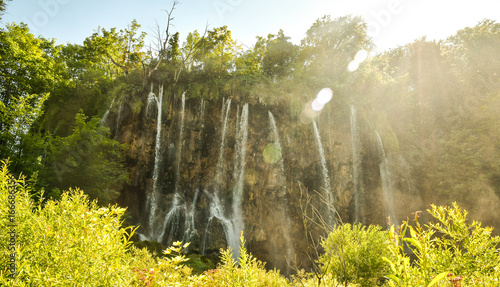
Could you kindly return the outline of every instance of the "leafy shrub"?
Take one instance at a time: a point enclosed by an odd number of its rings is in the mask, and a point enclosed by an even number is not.
[[[221,263],[217,269],[206,271],[202,276],[200,282],[193,286],[229,286],[234,287],[261,286],[278,287],[289,286],[290,284],[286,278],[279,274],[279,271],[273,270],[267,272],[264,268],[264,264],[248,253],[245,247],[245,241],[242,235],[240,238],[240,256],[238,259],[239,263],[233,258],[233,254],[230,247],[226,250],[221,250]]]
[[[30,197],[30,187],[25,185],[24,180],[17,180],[8,174],[6,164],[0,172],[0,226],[8,226],[12,224],[15,231],[15,250],[8,245],[11,239],[10,235],[5,232],[0,233],[0,286],[125,286],[130,284],[133,275],[129,266],[131,255],[127,252],[130,244],[127,230],[121,227],[121,217],[125,210],[115,206],[107,207],[98,207],[95,202],[89,202],[87,197],[81,190],[71,190],[62,194],[60,201],[47,201],[44,207],[36,206]],[[7,264],[11,254],[15,254],[15,261],[16,271],[13,276]],[[15,191],[15,204],[9,205],[7,197]],[[15,223],[11,222],[9,215],[13,209]]]
[[[380,226],[364,226],[360,224],[352,224],[345,223],[336,227],[321,244],[324,249],[324,254],[321,255],[318,261],[321,267],[322,274],[330,275],[345,284],[350,283],[356,283],[365,286],[374,286],[380,278],[384,277],[389,269],[389,265],[381,258],[390,254],[387,248],[389,237],[387,231],[382,231]]]
[[[423,227],[418,221],[418,213],[415,214],[415,226],[411,226],[406,220],[399,230],[391,228],[391,243],[390,248],[393,255],[394,261],[387,259],[391,266],[391,272],[388,276],[391,286],[431,286],[448,281],[454,286],[459,286],[452,282],[454,278],[460,278],[465,286],[498,286],[500,275],[500,255],[497,248],[500,241],[500,236],[491,237],[492,227],[481,227],[480,223],[474,220],[471,225],[467,223],[467,211],[460,209],[457,204],[453,203],[452,207],[447,207],[431,205],[429,212],[438,222],[430,222]],[[410,264],[410,259],[404,249],[405,244],[416,258],[414,264]]]

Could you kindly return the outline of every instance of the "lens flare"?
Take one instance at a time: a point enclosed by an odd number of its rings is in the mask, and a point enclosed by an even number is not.
[[[320,103],[318,100],[318,98],[317,98],[312,102],[311,106],[314,111],[320,111],[324,108],[324,104]]]
[[[332,98],[333,94],[332,90],[329,88],[323,88],[318,94],[316,98],[317,103],[323,105],[324,105],[329,102]]]
[[[353,72],[358,69],[359,65],[360,64],[356,61],[351,61],[349,65],[348,66],[348,71]]]
[[[366,60],[368,56],[368,52],[365,50],[360,50],[355,56],[354,60],[359,63],[360,63]]]
[[[282,155],[282,154],[281,150],[277,144],[273,143],[269,143],[269,145],[268,143],[264,149],[263,154],[264,161],[267,163],[272,164],[273,164],[277,162],[281,159]]]
[[[354,60],[349,63],[348,68],[347,66],[348,71],[352,72],[356,71],[359,67],[360,64],[367,59],[368,55],[368,53],[365,49],[358,51],[354,58]]]

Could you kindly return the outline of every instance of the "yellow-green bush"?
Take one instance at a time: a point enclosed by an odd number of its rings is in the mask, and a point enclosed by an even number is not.
[[[43,207],[35,205],[30,196],[30,187],[22,180],[17,180],[8,174],[6,164],[0,172],[0,223],[2,227],[12,225],[11,229],[15,229],[15,263],[16,269],[13,278],[11,270],[7,266],[8,258],[14,254],[14,248],[10,245],[11,235],[3,230],[0,234],[0,286],[125,286],[131,282],[133,275],[129,266],[133,256],[128,252],[130,246],[127,230],[121,227],[121,218],[125,210],[116,206],[100,207],[94,202],[89,202],[88,198],[81,190],[73,190],[63,193],[59,201],[48,200]],[[15,204],[9,204],[9,197],[15,193]],[[15,217],[8,217],[12,211]]]
[[[245,248],[245,242],[243,236],[240,237],[240,256],[238,259],[238,263],[233,257],[232,249],[229,247],[225,250],[221,250],[221,263],[217,269],[207,271],[201,276],[199,281],[193,286],[222,286],[232,287],[263,286],[270,287],[274,286],[278,287],[289,286],[290,284],[286,278],[280,275],[279,271],[274,270],[266,271],[263,263],[254,258]]]
[[[321,244],[324,249],[324,254],[321,255],[318,261],[320,265],[322,274],[335,278],[343,284],[352,283],[360,284],[362,286],[375,286],[387,273],[390,265],[381,258],[390,256],[388,248],[389,236],[387,231],[382,231],[380,226],[364,226],[360,224],[353,225],[346,223],[336,227]]]
[[[434,217],[434,220],[422,226],[418,220],[418,213],[415,214],[415,222],[412,226],[408,221],[403,222],[401,228],[391,228],[391,243],[389,247],[393,255],[394,260],[386,259],[391,265],[391,271],[388,275],[390,286],[451,286],[451,280],[460,276],[463,286],[499,286],[500,270],[500,255],[497,248],[500,242],[500,237],[492,235],[492,227],[482,227],[480,222],[467,223],[467,211],[461,209],[455,202],[451,207],[447,207],[431,205],[431,209],[427,211]],[[412,253],[416,259],[410,264],[408,253]],[[403,245],[407,247],[410,251],[404,249]]]

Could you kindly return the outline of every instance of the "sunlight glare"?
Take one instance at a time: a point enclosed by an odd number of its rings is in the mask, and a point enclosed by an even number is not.
[[[368,52],[365,50],[363,49],[359,51],[356,55],[354,59],[356,62],[360,63],[366,60],[368,56]]]
[[[353,72],[358,69],[359,65],[360,64],[356,61],[354,60],[350,62],[348,66],[348,71]]]
[[[348,71],[352,72],[356,71],[359,67],[360,64],[367,59],[368,55],[368,53],[366,50],[362,49],[363,50],[358,51],[354,58],[354,60],[349,63],[348,67]]]
[[[329,102],[332,98],[333,94],[332,90],[329,88],[323,88],[318,94],[316,98],[316,100],[319,104],[324,105]]]
[[[317,97],[312,103],[311,106],[314,111],[320,111],[324,108],[324,104],[322,104],[318,101]]]

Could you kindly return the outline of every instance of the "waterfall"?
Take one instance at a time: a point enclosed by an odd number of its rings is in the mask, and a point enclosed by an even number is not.
[[[162,233],[159,237],[159,241],[163,243],[165,234],[168,234],[167,243],[168,245],[174,240],[174,236],[177,234],[181,227],[181,214],[184,213],[185,217],[185,221],[187,221],[189,216],[186,213],[187,208],[184,194],[181,195],[179,190],[180,174],[180,166],[182,159],[182,153],[184,141],[183,138],[184,130],[185,108],[185,92],[183,92],[181,102],[181,109],[179,131],[179,136],[176,151],[176,162],[174,195],[174,199],[171,207],[164,219],[162,228],[161,229]],[[168,227],[170,227],[168,233],[166,232]]]
[[[120,102],[119,107],[117,114],[116,125],[115,130],[118,131],[120,126],[121,120],[121,116],[123,109],[124,101],[126,97],[127,96],[123,96]]]
[[[284,173],[284,166],[282,156],[282,150],[279,138],[279,136],[275,120],[273,115],[269,110],[268,112],[270,123],[270,127],[272,134],[272,139],[277,147],[280,154],[280,158],[277,162],[282,173]]]
[[[315,121],[313,121],[313,126],[316,139],[318,146],[319,153],[320,157],[322,170],[323,190],[322,196],[324,201],[327,206],[327,223],[331,224],[335,224],[334,213],[335,213],[333,196],[331,194],[331,186],[329,177],[329,173],[326,162],[326,159],[320,136],[317,125]]]
[[[161,153],[161,138],[162,116],[163,87],[162,84],[159,89],[159,93],[158,96],[155,96],[152,90],[148,96],[148,107],[150,102],[151,101],[155,101],[157,106],[157,125],[156,129],[155,150],[155,158],[153,176],[153,185],[152,189],[149,193],[149,196],[147,197],[146,208],[149,212],[148,229],[149,233],[148,240],[159,240],[155,235],[156,219],[156,215],[158,207],[159,186],[159,182],[160,165],[162,160]]]
[[[191,205],[187,211],[185,222],[185,232],[183,238],[183,242],[191,242],[192,238],[196,233],[195,219],[196,209],[196,205],[198,201],[200,190],[197,186]],[[198,169],[202,170],[201,169],[201,152],[203,141],[204,120],[205,114],[205,101],[202,97],[200,104],[198,117],[200,132],[200,136],[198,144],[197,162],[199,163]],[[195,183],[199,186],[199,181]],[[185,101],[184,97],[182,101]],[[185,105],[183,102],[183,106]]]
[[[361,213],[361,203],[363,202],[363,198],[361,198],[363,193],[362,181],[359,179],[362,179],[361,160],[361,144],[359,136],[359,131],[357,125],[357,116],[355,108],[352,104],[351,106],[351,132],[352,154],[353,175],[354,193],[354,205],[355,223],[359,222],[364,223]]]
[[[100,124],[101,126],[106,123],[109,115],[110,111],[111,110],[114,103],[115,99],[112,99],[112,100],[108,109],[104,114],[102,118],[101,119]]]
[[[179,138],[177,147],[176,152],[176,178],[175,187],[175,191],[177,194],[179,190],[180,172],[180,165],[182,161],[182,155],[183,143],[184,143],[183,139],[184,129],[185,107],[185,91],[182,95],[182,105],[181,116],[179,134]]]
[[[282,196],[281,204],[281,215],[285,224],[284,231],[282,234],[285,246],[286,246],[286,254],[285,256],[287,260],[292,260],[293,256],[295,252],[292,245],[290,236],[291,228],[291,223],[289,215],[288,206],[288,201],[286,195],[286,184],[281,187],[282,192],[280,192],[279,196]],[[282,149],[275,119],[272,113],[268,110],[269,120],[270,122],[271,138],[280,153],[280,157],[277,163],[282,177],[285,178],[285,174],[282,153]],[[289,273],[289,270],[284,270],[288,273]]]
[[[382,140],[378,132],[375,130],[382,160],[379,166],[382,184],[383,195],[386,211],[386,215],[388,215],[392,224],[396,224],[398,223],[397,219],[395,215],[393,199],[393,190],[394,188],[392,182],[391,175],[389,167],[389,162],[384,149]]]
[[[185,225],[185,230],[182,242],[190,242],[193,234],[194,233],[196,232],[195,221],[195,215],[196,203],[198,199],[199,191],[199,189],[196,189],[191,205],[186,215],[185,222],[184,227]]]
[[[229,100],[225,101],[223,106],[221,118],[222,118],[222,126],[223,124],[221,140],[219,151],[219,155],[217,163],[215,179],[215,183],[219,186],[217,188],[219,188],[222,183],[222,179],[224,163],[226,138],[227,123],[230,109],[231,101],[231,99],[227,99]],[[216,191],[218,197],[219,193],[218,195],[219,190],[217,189]]]
[[[331,188],[329,176],[329,172],[327,167],[326,160],[323,147],[321,141],[320,135],[315,121],[313,121],[313,125],[316,139],[317,141],[321,162],[322,171],[322,175],[324,194],[323,194],[325,199],[328,203],[333,205],[333,200],[330,193],[331,193]]]
[[[238,130],[235,148],[236,152],[235,157],[235,165],[233,173],[234,186],[232,207],[233,211],[232,219],[233,225],[233,233],[230,235],[229,242],[236,242],[236,246],[231,246],[234,253],[234,257],[239,258],[239,242],[240,232],[244,230],[244,221],[243,217],[242,204],[244,192],[244,177],[246,157],[246,149],[248,133],[248,104],[245,104],[242,109],[240,120],[238,124]],[[234,235],[234,238],[230,237]]]
[[[210,229],[212,226],[213,220],[216,219],[221,223],[224,231],[224,235],[226,239],[229,246],[234,246],[235,242],[237,245],[239,241],[234,242],[234,239],[230,235],[233,229],[233,225],[231,221],[224,216],[224,207],[218,197],[210,194],[205,191],[207,195],[211,198],[210,210],[210,214],[205,231],[200,252],[205,256],[206,249],[206,245],[210,235]],[[230,241],[230,238],[233,239],[233,241]],[[237,252],[239,249],[236,249]]]
[[[219,150],[219,154],[216,169],[216,174],[214,180],[214,187],[213,194],[211,194],[205,190],[205,192],[210,199],[209,217],[205,231],[200,253],[205,254],[207,242],[209,239],[210,233],[210,229],[215,219],[219,220],[223,227],[227,244],[232,247],[237,246],[239,241],[239,237],[235,239],[232,235],[234,232],[233,224],[229,219],[225,217],[225,209],[220,199],[220,190],[223,185],[222,176],[223,178],[225,156],[226,138],[227,126],[231,102],[231,99],[223,100],[221,115],[221,120],[222,130]],[[237,247],[235,251],[239,250]]]

